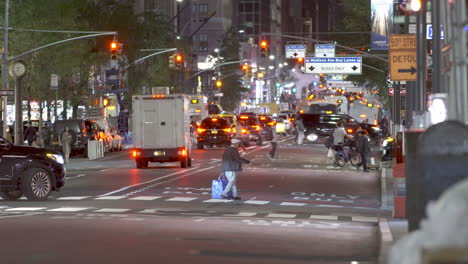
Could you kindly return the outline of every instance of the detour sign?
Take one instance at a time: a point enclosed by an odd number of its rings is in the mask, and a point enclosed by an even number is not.
[[[393,81],[415,81],[417,75],[416,44],[416,35],[410,34],[405,34],[403,35],[391,35],[389,43],[390,75],[390,79]]]

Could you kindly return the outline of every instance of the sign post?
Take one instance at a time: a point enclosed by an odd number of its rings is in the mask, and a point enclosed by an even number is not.
[[[389,48],[390,66],[390,80],[395,81],[415,81],[417,76],[416,43],[416,35],[402,34],[400,35],[391,35],[390,38]]]

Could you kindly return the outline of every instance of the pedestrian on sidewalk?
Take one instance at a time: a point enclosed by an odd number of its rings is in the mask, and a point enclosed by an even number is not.
[[[367,136],[368,132],[365,130],[361,130],[360,133],[359,142],[358,140],[357,148],[361,158],[361,162],[357,164],[357,166],[358,170],[360,166],[364,166],[363,167],[364,172],[369,172],[368,167],[368,163],[369,157],[371,153],[369,141],[369,137]]]
[[[40,137],[39,143],[40,141],[40,146],[44,148],[48,148],[50,147],[50,143],[51,139],[50,131],[47,124],[44,124],[39,133],[39,139]]]
[[[297,144],[301,145],[303,144],[304,134],[304,129],[305,131],[304,125],[302,121],[302,118],[298,118],[296,124],[296,129],[298,137],[297,140]]]
[[[68,126],[64,128],[64,130],[62,134],[61,133],[60,143],[62,147],[63,152],[65,156],[65,162],[67,163],[69,162],[69,158],[71,151],[71,149],[72,135]]]
[[[232,193],[235,200],[239,200],[242,198],[238,196],[238,192],[236,184],[237,174],[238,172],[242,171],[242,163],[247,164],[251,162],[248,160],[240,157],[238,149],[241,141],[238,139],[231,139],[231,145],[225,151],[223,155],[222,164],[222,170],[228,181],[228,184],[223,192],[221,196],[225,199],[228,199],[228,194],[232,189]]]
[[[32,146],[34,141],[36,141],[37,136],[36,134],[36,130],[32,125],[30,121],[27,124],[27,128],[26,128],[24,136],[24,140],[28,142],[28,146]]]
[[[277,143],[279,138],[279,134],[277,133],[275,128],[273,129],[272,130],[272,140],[270,141],[272,148],[268,154],[271,159],[275,158],[275,154],[277,149]]]

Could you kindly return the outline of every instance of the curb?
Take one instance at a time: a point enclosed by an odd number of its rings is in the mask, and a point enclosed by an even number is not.
[[[386,219],[380,219],[379,224],[379,231],[378,231],[380,239],[380,245],[379,250],[378,263],[383,264],[389,263],[388,262],[388,258],[391,247],[393,243],[393,236],[391,232],[390,228]]]

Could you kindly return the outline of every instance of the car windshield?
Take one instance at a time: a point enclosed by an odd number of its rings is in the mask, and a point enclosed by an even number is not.
[[[208,119],[204,119],[201,124],[201,128],[214,129],[220,129],[225,128],[230,126],[230,123],[226,120],[228,119],[220,118],[206,118]]]

